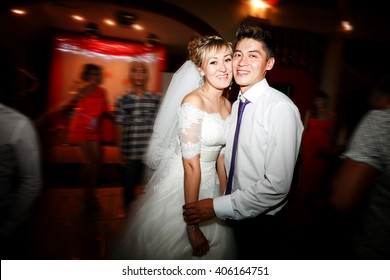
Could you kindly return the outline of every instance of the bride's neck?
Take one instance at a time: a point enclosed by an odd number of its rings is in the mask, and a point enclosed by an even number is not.
[[[210,87],[208,87],[204,85],[201,88],[200,93],[206,98],[212,101],[217,103],[221,101],[221,99],[223,92],[224,91],[220,90]]]

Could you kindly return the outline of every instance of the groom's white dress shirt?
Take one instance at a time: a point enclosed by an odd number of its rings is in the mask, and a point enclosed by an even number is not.
[[[236,157],[235,173],[233,179],[232,194],[214,198],[214,210],[218,218],[237,220],[254,217],[262,213],[273,215],[280,210],[286,202],[286,198],[292,181],[294,170],[300,147],[303,128],[299,110],[289,97],[270,86],[264,78],[243,94],[243,96],[251,102],[246,106],[241,124]],[[238,99],[233,105],[227,137],[225,156],[225,164],[227,172],[229,171],[233,142],[237,119]]]

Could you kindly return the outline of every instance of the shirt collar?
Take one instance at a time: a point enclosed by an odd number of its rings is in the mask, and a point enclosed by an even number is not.
[[[256,102],[260,96],[260,94],[266,90],[269,86],[269,85],[266,79],[264,77],[264,79],[254,85],[244,93],[241,92],[241,90],[239,91],[238,98],[239,99],[243,97],[248,100],[252,103],[256,103]]]

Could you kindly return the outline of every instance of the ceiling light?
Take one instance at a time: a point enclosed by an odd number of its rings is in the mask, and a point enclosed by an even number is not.
[[[104,23],[111,26],[115,26],[116,25],[115,21],[114,21],[110,19],[104,19]]]
[[[71,17],[76,20],[79,21],[84,21],[85,20],[82,16],[76,15],[72,15]]]
[[[267,2],[260,0],[252,0],[252,2],[251,3],[253,8],[258,9],[264,9],[269,8],[269,4],[268,6]]]
[[[133,24],[132,27],[137,30],[143,30],[144,29],[141,25],[137,24]]]
[[[346,21],[342,21],[341,24],[341,29],[346,32],[352,31],[354,27],[353,26],[351,23],[352,22]]]
[[[268,11],[271,7],[266,1],[260,0],[251,0],[250,5],[250,14],[251,16],[265,19],[267,18],[267,15]]]
[[[11,9],[11,12],[15,14],[21,15],[25,15],[26,13],[26,11],[25,10],[17,9]]]

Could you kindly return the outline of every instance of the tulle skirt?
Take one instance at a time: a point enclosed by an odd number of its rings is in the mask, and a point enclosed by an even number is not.
[[[200,258],[192,256],[192,248],[188,240],[186,228],[182,213],[182,207],[184,203],[183,170],[181,157],[173,157],[166,165],[155,173],[146,188],[146,192],[133,202],[129,209],[128,219],[115,243],[110,257],[114,259],[134,259],[141,260],[154,259],[158,260],[169,259],[173,260],[198,259],[236,259],[236,248],[233,230],[226,222],[215,218],[199,225],[200,229],[209,241],[210,249],[206,255]],[[200,198],[213,197],[219,194],[219,183],[215,168],[215,162],[201,163],[202,174]]]

